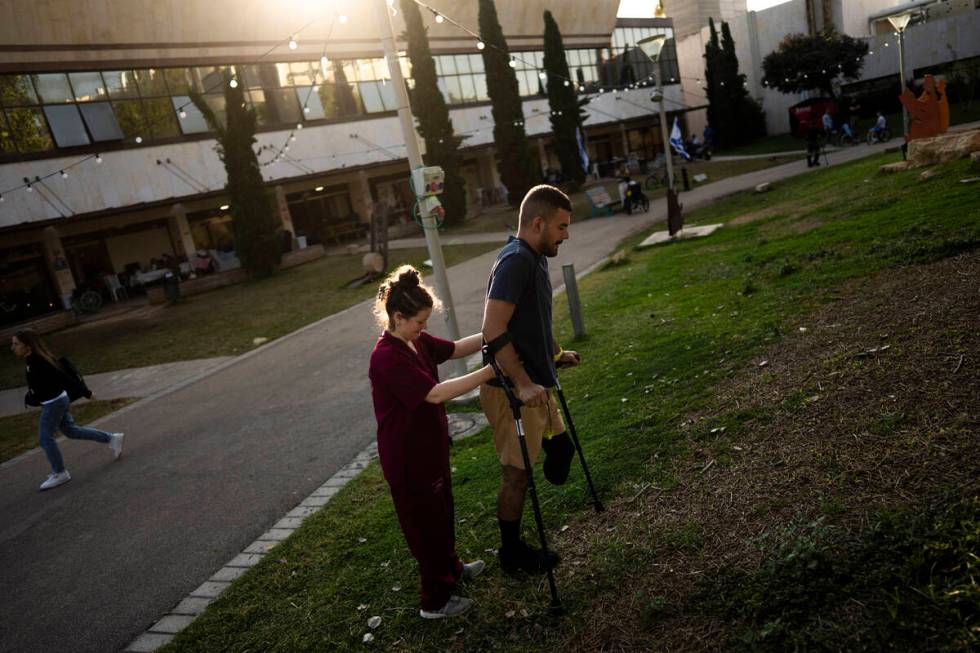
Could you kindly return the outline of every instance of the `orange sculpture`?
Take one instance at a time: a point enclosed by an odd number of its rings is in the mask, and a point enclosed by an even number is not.
[[[946,95],[946,83],[943,79],[937,83],[932,75],[927,74],[924,78],[924,86],[922,94],[917,98],[911,90],[907,89],[898,97],[909,115],[909,133],[906,137],[907,141],[935,136],[946,132],[949,125],[949,107]]]

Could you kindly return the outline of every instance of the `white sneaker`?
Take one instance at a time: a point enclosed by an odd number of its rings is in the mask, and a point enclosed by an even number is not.
[[[485,564],[483,560],[476,560],[472,562],[464,564],[461,576],[461,580],[468,581],[477,577],[485,569]]]
[[[432,611],[420,610],[420,616],[424,619],[438,619],[452,617],[459,615],[471,608],[474,602],[473,600],[465,597],[460,597],[453,595],[449,599],[446,604],[438,610]]]
[[[40,490],[42,491],[54,488],[70,481],[71,477],[67,469],[66,469],[60,473],[51,473],[48,477],[40,486]]]
[[[111,433],[108,445],[112,451],[115,459],[119,459],[123,452],[123,443],[125,435],[124,433]]]

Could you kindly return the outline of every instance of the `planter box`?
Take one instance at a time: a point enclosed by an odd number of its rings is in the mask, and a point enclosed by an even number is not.
[[[16,332],[26,328],[31,328],[42,334],[53,332],[77,323],[77,317],[72,310],[62,310],[13,325],[5,327],[0,331],[0,338],[7,342]]]
[[[180,293],[182,297],[195,295],[211,290],[241,282],[248,278],[246,271],[240,268],[226,272],[219,272],[193,279],[184,280],[180,282]],[[167,301],[162,285],[155,285],[147,288],[147,296],[151,304],[161,304]]]
[[[299,265],[323,257],[325,253],[323,246],[318,244],[300,250],[289,252],[283,255],[280,265],[280,269],[285,269]]]

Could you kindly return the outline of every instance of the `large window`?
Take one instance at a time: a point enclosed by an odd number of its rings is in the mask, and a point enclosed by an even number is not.
[[[644,39],[661,34],[666,37],[666,41],[661,52],[659,62],[664,84],[679,83],[680,76],[673,31],[670,27],[617,27],[613,32],[611,53],[612,57],[632,67],[632,74],[637,82],[655,73],[653,64],[645,57],[637,56],[627,56],[629,51],[636,48],[638,42]]]
[[[459,54],[455,55],[439,55],[434,57],[438,78],[437,83],[448,104],[460,104],[470,102],[487,101],[489,97],[487,92],[483,58],[481,54]]]

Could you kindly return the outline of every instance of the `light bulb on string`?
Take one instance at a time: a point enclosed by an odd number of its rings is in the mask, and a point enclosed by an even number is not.
[[[136,136],[134,140],[136,144],[141,144],[143,139],[142,138],[141,136]]]
[[[540,71],[538,75],[540,80],[544,81],[547,80],[547,73],[543,71]]]
[[[186,118],[187,116],[187,114],[185,110],[183,109],[181,109],[178,114],[179,118],[182,119]]]
[[[566,87],[570,86],[570,84],[569,80],[564,80],[563,85]]]
[[[95,157],[95,161],[97,164],[101,164],[103,161],[101,154],[97,154]]]
[[[1,193],[0,196],[0,203],[5,202],[5,199]]]
[[[66,179],[68,178],[68,173],[63,170],[61,170],[60,173],[61,178]]]
[[[320,62],[321,66],[321,70],[325,70],[329,66],[329,61],[325,54],[324,56],[321,57]]]
[[[309,106],[305,106],[303,109],[304,114],[309,114],[311,110],[311,109]]]
[[[441,24],[445,21],[445,17],[442,14],[436,13],[435,18],[435,22]]]
[[[288,48],[291,50],[295,50],[298,48],[298,44],[294,37],[290,36],[288,43]]]
[[[26,186],[26,190],[28,193],[32,193],[33,192],[33,188],[29,182]]]
[[[485,44],[481,39],[479,42],[478,40],[476,46],[478,50],[484,50],[485,46]]]
[[[296,137],[295,134],[290,134],[290,140],[291,142],[295,142],[296,141]]]
[[[232,78],[229,82],[229,86],[234,89],[238,87],[238,83],[237,79]]]
[[[303,129],[304,125],[302,123],[297,123],[296,128],[298,130],[299,130]]]
[[[508,65],[512,68],[516,68],[517,64],[516,60],[512,57],[509,61]]]

